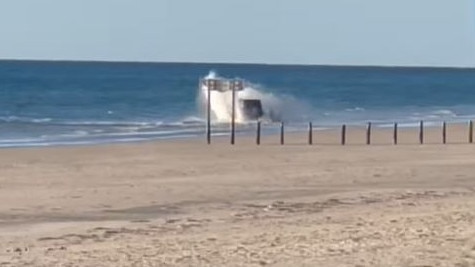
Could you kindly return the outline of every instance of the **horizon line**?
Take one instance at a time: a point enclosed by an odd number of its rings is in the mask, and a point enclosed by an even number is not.
[[[36,59],[0,58],[0,62],[10,61],[19,62],[57,62],[80,63],[111,63],[142,64],[198,64],[209,65],[213,64],[222,65],[241,65],[264,66],[284,66],[307,67],[350,67],[373,68],[408,68],[431,69],[475,69],[475,66],[454,66],[446,65],[448,66],[414,65],[395,65],[387,64],[383,65],[371,64],[346,64],[316,63],[273,63],[251,62],[222,62],[218,61],[214,62],[186,61],[158,61],[138,60],[134,61],[130,60],[99,60],[77,59]]]

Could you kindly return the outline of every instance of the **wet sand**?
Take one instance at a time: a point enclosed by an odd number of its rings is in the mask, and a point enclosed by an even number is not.
[[[260,147],[254,144],[254,138],[238,137],[236,146],[229,146],[227,138],[217,138],[210,147],[201,140],[167,141],[131,144],[73,147],[0,149],[0,266],[475,266],[475,145],[467,144],[467,130],[465,125],[450,126],[448,145],[442,145],[440,128],[426,129],[425,145],[418,145],[418,130],[401,129],[398,146],[392,145],[392,130],[373,129],[373,145],[367,147],[364,128],[348,128],[346,147],[338,145],[340,138],[338,131],[315,132],[313,146],[306,145],[306,134],[288,134],[285,146],[279,146],[279,136],[264,136]]]

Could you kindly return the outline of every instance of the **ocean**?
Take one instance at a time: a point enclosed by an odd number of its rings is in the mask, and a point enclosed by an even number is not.
[[[406,127],[415,126],[421,119],[432,125],[441,122],[462,122],[475,118],[475,69],[372,67],[315,66],[224,64],[146,63],[63,62],[24,61],[0,61],[0,147],[11,147],[90,144],[143,141],[148,140],[205,137],[205,117],[200,106],[199,80],[213,72],[222,77],[244,79],[250,88],[264,98],[264,109],[268,102],[280,115],[279,119],[289,125],[288,129],[296,131],[305,129],[309,120],[319,129],[335,127],[344,123],[351,125],[363,125],[370,121],[378,127],[388,127],[395,121]],[[239,134],[252,134],[256,125],[252,122],[243,122],[238,125]],[[217,123],[213,125],[215,135],[225,135],[228,131],[228,124]],[[277,121],[264,122],[264,128],[271,132],[278,127]]]

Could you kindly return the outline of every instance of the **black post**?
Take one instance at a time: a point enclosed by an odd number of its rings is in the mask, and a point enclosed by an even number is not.
[[[231,90],[232,88],[232,111],[231,128],[231,144],[234,145],[235,143],[235,95],[236,89],[235,91],[235,86],[233,83]]]
[[[260,145],[261,133],[261,123],[259,120],[257,123],[256,141],[256,144],[259,145]]]
[[[372,125],[370,121],[367,126],[366,140],[366,144],[369,145],[371,144],[371,129]]]
[[[442,127],[442,138],[443,144],[446,144],[447,140],[447,124],[444,120]]]
[[[398,123],[394,123],[394,127],[393,138],[394,145],[397,145],[398,143]]]
[[[211,144],[211,102],[210,100],[211,96],[211,92],[210,83],[208,82],[206,83],[207,87],[207,143],[210,144]]]
[[[284,122],[281,122],[280,129],[280,144],[283,145],[284,145]]]
[[[313,144],[313,127],[312,122],[309,122],[309,126],[308,131],[309,129],[308,136],[308,144],[311,145]]]
[[[424,124],[422,120],[420,122],[420,127],[419,138],[420,144],[423,144],[424,142]]]
[[[473,129],[474,127],[473,122],[474,121],[470,120],[469,125],[469,143],[472,144],[473,142]]]
[[[344,124],[342,125],[341,134],[341,145],[345,145],[346,143],[346,125]]]

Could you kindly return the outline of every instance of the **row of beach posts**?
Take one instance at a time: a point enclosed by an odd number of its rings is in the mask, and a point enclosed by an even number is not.
[[[242,91],[245,87],[244,81],[240,79],[234,79],[223,81],[219,79],[201,79],[199,82],[199,88],[204,84],[207,88],[207,143],[211,145],[211,91],[232,91],[232,109],[230,133],[230,142],[233,146],[235,143],[235,133],[236,125],[235,121],[236,111],[235,103],[236,101],[236,91]],[[366,129],[366,144],[370,146],[372,139],[372,123],[368,122]],[[347,141],[347,125],[343,124],[341,127],[341,145],[346,145]],[[313,136],[313,126],[312,122],[308,122],[308,144],[311,145],[314,143]],[[424,121],[420,121],[419,128],[419,143],[424,145]],[[473,143],[473,130],[474,126],[472,121],[470,119],[468,129],[468,143]],[[442,122],[442,143],[447,144],[447,122]],[[256,144],[261,145],[261,122],[258,121],[256,131]],[[280,122],[280,144],[284,146],[285,140],[284,122]],[[394,123],[393,130],[393,144],[398,145],[398,123]]]
[[[347,125],[343,124],[340,129],[340,145],[347,145]],[[471,119],[468,124],[468,132],[467,137],[468,143],[472,144],[474,141],[474,124]],[[308,122],[308,137],[307,142],[310,146],[314,144],[314,127],[312,122]],[[371,146],[372,140],[372,124],[370,121],[366,126],[366,144]],[[418,134],[420,144],[424,144],[425,135],[424,132],[425,132],[424,121],[420,121]],[[447,144],[448,137],[447,130],[447,122],[442,122],[442,129],[441,138],[442,144]],[[258,120],[256,130],[256,137],[255,141],[257,145],[261,145],[261,135],[262,123]],[[398,123],[394,123],[393,128],[393,133],[392,140],[394,145],[398,145],[398,136],[399,130]],[[283,145],[285,144],[285,125],[282,121],[280,124],[280,144]],[[235,145],[235,126],[232,122],[230,132],[230,144]],[[207,131],[207,143],[211,145],[211,128],[212,127],[208,126]]]

